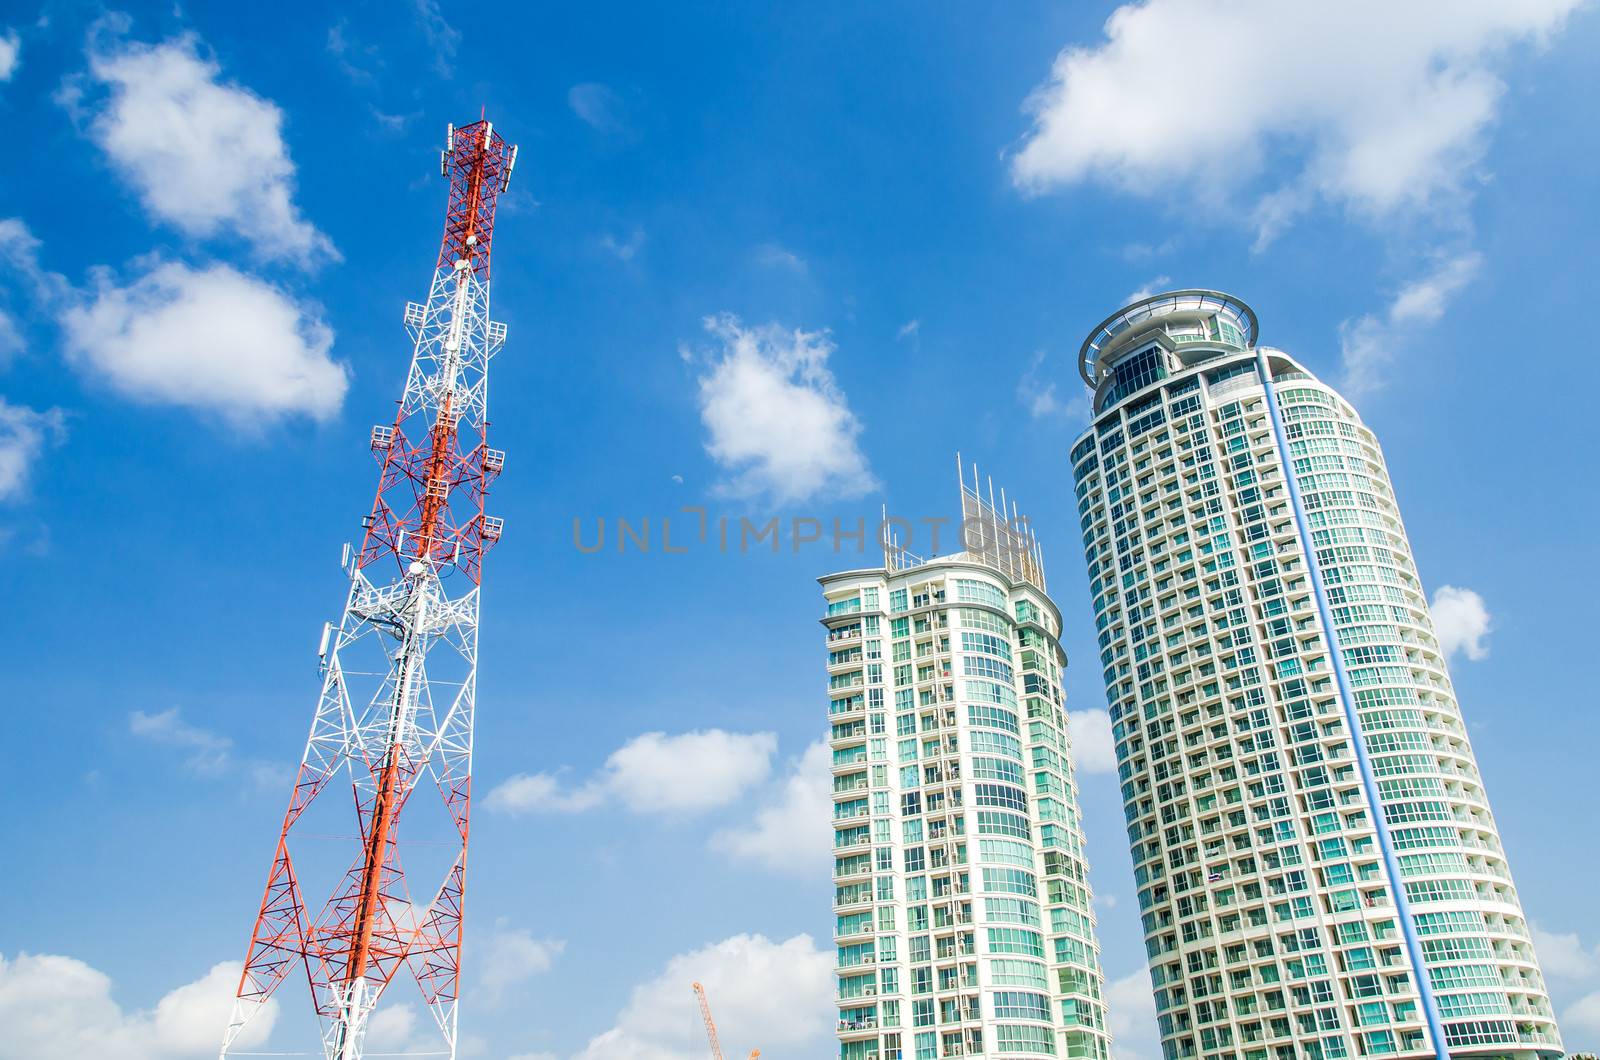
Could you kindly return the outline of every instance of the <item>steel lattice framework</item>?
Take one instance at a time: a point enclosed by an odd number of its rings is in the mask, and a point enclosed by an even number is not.
[[[504,453],[486,446],[488,363],[505,341],[506,327],[489,319],[490,260],[496,201],[509,182],[517,151],[484,120],[449,132],[440,165],[450,187],[442,245],[426,303],[407,305],[403,319],[415,347],[395,424],[373,428],[370,445],[382,468],[360,551],[345,550],[349,589],[342,619],[323,630],[321,692],[270,870],[221,1055],[226,1058],[246,1025],[298,965],[307,975],[327,1060],[357,1060],[378,999],[403,968],[413,977],[444,1041],[438,1055],[456,1056],[482,562],[503,524],[483,511],[489,487],[504,466]],[[326,787],[350,785],[360,847],[321,908],[308,906],[296,860],[306,838],[305,815]],[[432,802],[446,838],[443,876],[415,898],[401,862],[400,818],[413,797]]]

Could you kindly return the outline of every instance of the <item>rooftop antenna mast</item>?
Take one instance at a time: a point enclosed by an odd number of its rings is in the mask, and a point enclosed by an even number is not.
[[[246,1047],[245,1027],[297,968],[306,973],[326,1060],[358,1060],[379,997],[405,968],[443,1038],[433,1056],[456,1057],[482,560],[502,532],[502,521],[484,513],[488,489],[505,464],[505,453],[486,446],[488,361],[503,346],[507,328],[489,317],[490,257],[497,199],[508,185],[517,151],[484,120],[448,130],[440,168],[450,183],[443,237],[426,303],[408,303],[403,318],[414,349],[394,424],[373,427],[370,446],[382,470],[359,550],[346,549],[347,594],[342,618],[322,631],[320,695],[256,917],[221,1057]],[[302,820],[331,782],[352,792],[354,857],[330,863],[328,887],[307,899],[318,857],[306,855],[300,841],[315,838]],[[442,879],[404,869],[400,856],[401,812],[411,805],[410,822],[434,825],[423,844],[437,849]],[[332,796],[314,810],[347,816]]]

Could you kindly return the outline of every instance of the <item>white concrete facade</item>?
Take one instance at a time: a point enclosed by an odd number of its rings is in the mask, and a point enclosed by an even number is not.
[[[886,568],[850,571],[823,578],[833,770],[840,1056],[843,1060],[898,1060],[958,1056],[1108,1058],[1103,989],[1061,690],[1060,613],[1042,589],[968,553],[922,562],[899,559]]]
[[[1354,1056],[1556,1058],[1563,1054],[1547,993],[1376,438],[1345,399],[1285,353],[1257,345],[1257,319],[1248,306],[1219,292],[1187,291],[1143,300],[1108,318],[1083,345],[1081,372],[1095,394],[1094,421],[1070,453],[1164,1055],[1212,1060],[1317,1060]]]

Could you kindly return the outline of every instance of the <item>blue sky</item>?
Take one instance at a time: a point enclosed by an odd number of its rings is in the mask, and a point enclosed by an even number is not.
[[[0,1058],[208,1056],[244,945],[315,694],[316,634],[342,601],[338,554],[370,503],[369,425],[389,419],[409,354],[399,314],[428,284],[443,208],[437,158],[445,124],[488,114],[522,152],[498,228],[493,293],[511,340],[494,365],[492,437],[511,457],[490,504],[508,530],[487,565],[464,1031],[476,1056],[572,1058],[700,1056],[690,979],[707,981],[729,1045],[788,1060],[827,1052],[831,901],[813,744],[825,728],[817,575],[874,558],[834,554],[827,540],[793,551],[579,552],[572,522],[660,519],[703,506],[712,520],[947,516],[955,506],[954,452],[979,461],[1031,514],[1065,616],[1085,815],[1121,1060],[1155,1056],[1121,810],[1096,712],[1103,705],[1065,453],[1084,419],[1073,355],[1085,332],[1139,289],[1216,286],[1256,307],[1264,337],[1348,389],[1384,444],[1424,580],[1447,601],[1455,680],[1570,1046],[1600,1046],[1600,914],[1589,899],[1600,861],[1588,807],[1597,707],[1588,672],[1595,478],[1586,460],[1592,415],[1553,400],[1600,381],[1584,335],[1596,286],[1600,18],[1579,3],[1309,6],[1294,19],[1264,1],[1156,0],[1144,5],[841,5],[446,9],[400,5],[9,6],[0,31],[0,269],[0,592],[7,603],[0,686],[7,713],[0,1014],[14,1028]],[[286,987],[270,1046],[305,1049],[302,996]],[[395,1009],[381,1033],[398,1050],[422,1034],[415,1010]]]

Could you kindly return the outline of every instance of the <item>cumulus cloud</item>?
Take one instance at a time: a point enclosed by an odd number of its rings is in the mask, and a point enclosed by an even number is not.
[[[713,835],[711,846],[738,859],[752,861],[773,870],[806,874],[826,873],[833,837],[830,819],[832,804],[831,752],[825,739],[811,744],[795,764],[773,799],[757,810],[749,826],[725,829]]]
[[[1435,631],[1442,652],[1447,658],[1461,650],[1469,660],[1480,661],[1488,656],[1487,638],[1492,626],[1491,616],[1481,596],[1471,589],[1442,585],[1435,593],[1430,603]]]
[[[1102,43],[1063,49],[1048,78],[1025,103],[1034,125],[1010,161],[1013,179],[1021,188],[1037,192],[1092,179],[1135,193],[1156,193],[1184,185],[1215,201],[1254,188],[1258,221],[1265,228],[1279,226],[1318,197],[1372,216],[1449,206],[1472,180],[1506,86],[1498,73],[1512,45],[1546,40],[1581,0],[1530,0],[1518,4],[1473,0],[1452,4],[1446,17],[1437,7],[1358,0],[1336,5],[1300,2],[1288,10],[1278,0],[1147,0],[1121,6],[1108,18]],[[1211,57],[1203,77],[1173,57],[1178,40],[1185,54]],[[1268,161],[1288,158],[1288,176],[1273,182]]]
[[[348,385],[347,369],[329,356],[334,336],[312,307],[273,285],[220,264],[198,269],[179,262],[161,262],[123,286],[106,270],[98,270],[91,289],[81,293],[61,315],[68,358],[85,375],[134,400],[217,412],[237,424],[253,424],[296,415],[324,421],[338,412]]]
[[[1114,774],[1118,766],[1112,725],[1109,713],[1105,710],[1091,709],[1069,712],[1068,727],[1074,765],[1078,774]]]
[[[1341,351],[1345,392],[1353,397],[1378,391],[1386,384],[1389,368],[1402,348],[1419,327],[1436,322],[1443,314],[1450,300],[1478,274],[1483,263],[1481,255],[1474,251],[1442,257],[1428,274],[1402,288],[1382,315],[1369,314],[1344,321],[1340,327]]]
[[[102,1060],[174,1060],[191,1057],[214,1057],[230,1013],[241,970],[240,962],[218,963],[199,979],[167,993],[151,1011],[124,1011],[112,996],[112,982],[106,975],[74,957],[21,954],[10,960],[0,955],[0,1025],[7,1029],[0,1037],[0,1060],[76,1060],[82,1056]],[[238,1045],[251,1048],[265,1044],[277,1015],[277,1001],[269,1001],[242,1033]]]
[[[517,774],[491,789],[485,801],[486,809],[513,814],[578,812],[615,802],[634,812],[644,814],[701,812],[730,804],[768,776],[777,738],[771,733],[742,734],[712,729],[675,735],[653,732],[636,737],[611,754],[600,771],[586,781],[568,782],[558,775],[547,773]]]
[[[287,779],[281,768],[259,761],[241,761],[235,754],[232,738],[185,721],[176,707],[158,713],[152,714],[137,710],[130,713],[128,719],[129,732],[136,737],[158,745],[176,749],[184,755],[184,767],[195,775],[211,779],[244,777],[264,787],[275,788]]]
[[[18,498],[26,492],[35,464],[47,448],[60,443],[65,437],[65,415],[59,407],[41,411],[8,402],[0,395],[0,502]]]
[[[708,432],[707,451],[728,476],[721,485],[722,492],[736,497],[768,496],[781,504],[823,497],[856,497],[878,486],[857,441],[862,429],[827,363],[835,348],[827,333],[785,329],[776,324],[746,328],[737,317],[726,314],[705,319],[706,330],[721,342],[721,349],[704,358],[698,383],[701,419]]]
[[[221,264],[200,268],[150,257],[137,262],[133,279],[121,284],[108,268],[94,269],[90,284],[81,289],[40,265],[40,243],[19,218],[0,219],[0,266],[37,311],[52,317],[64,332],[66,357],[78,371],[124,395],[139,400],[218,412],[238,425],[300,415],[326,420],[339,410],[348,385],[347,368],[329,357],[334,334],[321,320],[317,307],[274,285]]]
[[[567,945],[563,940],[538,939],[526,930],[513,927],[502,917],[495,924],[493,932],[478,960],[479,972],[483,986],[485,1000],[490,1004],[498,1004],[508,992],[533,976],[548,971]]]
[[[1286,6],[1277,0],[1141,0],[1120,6],[1106,22],[1104,41],[1059,52],[1049,78],[1025,102],[1034,123],[1009,161],[1015,185],[1033,194],[1091,181],[1143,196],[1190,194],[1208,211],[1243,214],[1255,229],[1258,251],[1318,201],[1332,204],[1388,233],[1404,222],[1459,238],[1475,188],[1483,182],[1482,158],[1506,88],[1502,75],[1514,48],[1548,42],[1583,0],[1530,0],[1520,4],[1466,0],[1443,11],[1432,4],[1393,5],[1371,0],[1329,5],[1302,0]],[[1340,329],[1349,388],[1355,393],[1377,389],[1388,364],[1411,330],[1438,318],[1451,294],[1470,279],[1480,264],[1477,254],[1457,252],[1400,294],[1385,312],[1348,319]],[[1176,40],[1185,53],[1214,57],[1202,78],[1172,56]]]
[[[218,63],[200,54],[199,41],[191,34],[153,45],[111,37],[98,39],[89,52],[89,77],[105,91],[103,98],[90,105],[89,134],[133,188],[148,213],[193,237],[210,237],[227,231],[247,241],[263,257],[309,264],[338,256],[330,240],[302,217],[294,202],[295,168],[283,137],[283,114],[276,104],[239,85],[221,80]]]
[[[1108,1009],[1108,1025],[1113,1037],[1112,1060],[1158,1060],[1162,1055],[1154,998],[1148,969],[1142,968],[1106,984],[1106,998]]]
[[[824,1055],[833,1044],[833,948],[818,948],[809,935],[798,935],[779,943],[762,936],[742,934],[672,958],[657,977],[636,987],[613,1027],[592,1039],[576,1060],[700,1060],[704,1051],[700,1046],[685,1047],[685,1014],[692,1011],[691,982],[702,982],[711,998],[726,1054],[741,1057],[758,1044],[766,1057]]]
[[[15,74],[20,64],[21,43],[20,38],[15,30],[9,29],[0,37],[0,83],[10,81]]]

